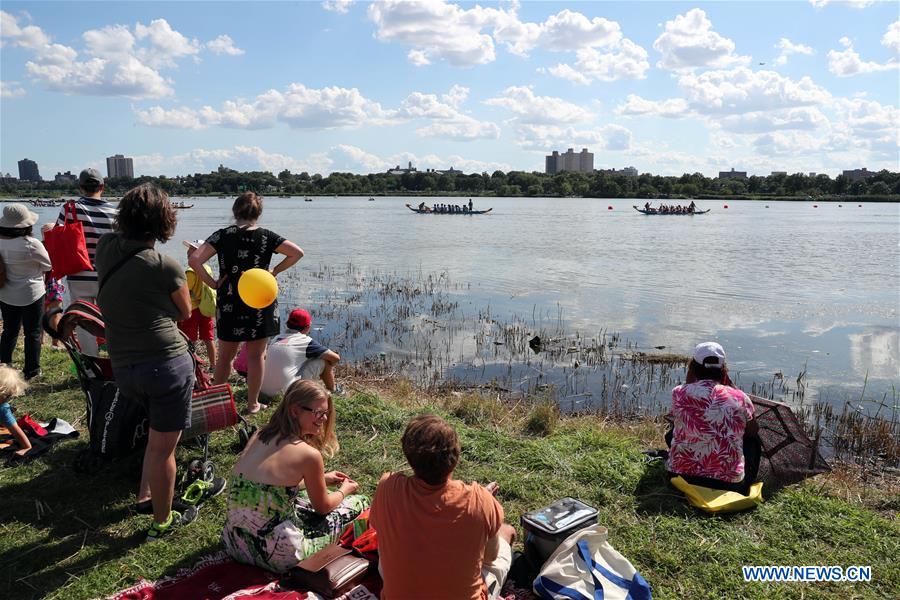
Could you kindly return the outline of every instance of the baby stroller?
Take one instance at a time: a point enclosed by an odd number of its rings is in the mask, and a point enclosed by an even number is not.
[[[149,432],[148,416],[145,408],[140,403],[123,400],[113,376],[110,359],[83,354],[74,330],[80,328],[97,337],[99,342],[105,338],[105,324],[98,306],[85,301],[75,301],[64,310],[56,309],[45,314],[43,318],[43,328],[51,337],[60,341],[69,354],[82,389],[85,394],[90,447],[78,457],[74,466],[79,472],[96,472],[109,460],[133,454],[145,446]],[[226,384],[213,386],[204,368],[204,363],[191,351],[195,366],[196,378],[192,401],[191,427],[183,432],[181,441],[194,440],[202,451],[202,459],[190,460],[183,479],[184,486],[198,479],[211,482],[215,476],[215,466],[209,458],[209,433],[237,425],[238,449],[242,450],[256,429],[238,414],[230,386]],[[54,327],[53,322],[58,314],[59,320]]]

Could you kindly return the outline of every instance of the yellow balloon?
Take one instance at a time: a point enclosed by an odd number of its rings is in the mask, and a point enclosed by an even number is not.
[[[276,299],[278,294],[278,285],[276,279],[269,271],[259,268],[254,268],[246,271],[242,274],[238,282],[238,293],[242,301],[248,306],[258,309],[269,307]]]

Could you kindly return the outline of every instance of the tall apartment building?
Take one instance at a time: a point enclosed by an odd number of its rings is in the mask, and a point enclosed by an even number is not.
[[[868,179],[877,173],[869,171],[864,167],[860,169],[848,170],[843,170],[842,174],[845,179],[851,182]],[[20,167],[20,174],[21,172],[21,165]]]
[[[78,180],[78,176],[73,174],[69,170],[64,173],[58,172],[54,179],[56,183],[61,183],[65,184],[70,183],[74,183]]]
[[[573,148],[569,148],[565,153],[561,154],[557,151],[553,151],[552,154],[545,157],[545,172],[548,174],[553,174],[565,171],[571,171],[589,173],[593,172],[593,163],[594,155],[585,148],[579,153],[575,153]]]
[[[127,158],[120,154],[118,154],[106,159],[108,175],[109,178],[123,177],[134,178],[133,161],[132,157]]]
[[[29,159],[25,158],[18,162],[19,179],[23,181],[43,181],[39,173],[37,162]]]
[[[732,167],[730,171],[723,171],[719,172],[718,179],[747,179],[747,172],[741,172],[737,171]]]

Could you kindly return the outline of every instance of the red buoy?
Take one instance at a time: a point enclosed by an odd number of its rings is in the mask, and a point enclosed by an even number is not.
[[[727,209],[728,207],[727,203],[726,205],[723,206],[724,209]]]
[[[859,203],[858,207],[862,207],[861,203],[860,205]]]
[[[608,210],[613,210],[613,206],[608,206]]]
[[[818,205],[815,204],[814,203],[813,208],[818,208]]]

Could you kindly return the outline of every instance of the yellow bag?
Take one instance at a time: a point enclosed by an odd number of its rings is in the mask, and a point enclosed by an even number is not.
[[[734,512],[752,508],[762,503],[763,499],[762,493],[763,483],[758,482],[751,485],[749,495],[745,496],[737,492],[712,489],[705,487],[692,485],[678,475],[671,479],[671,484],[684,493],[689,503],[694,506],[710,513],[729,512]]]

